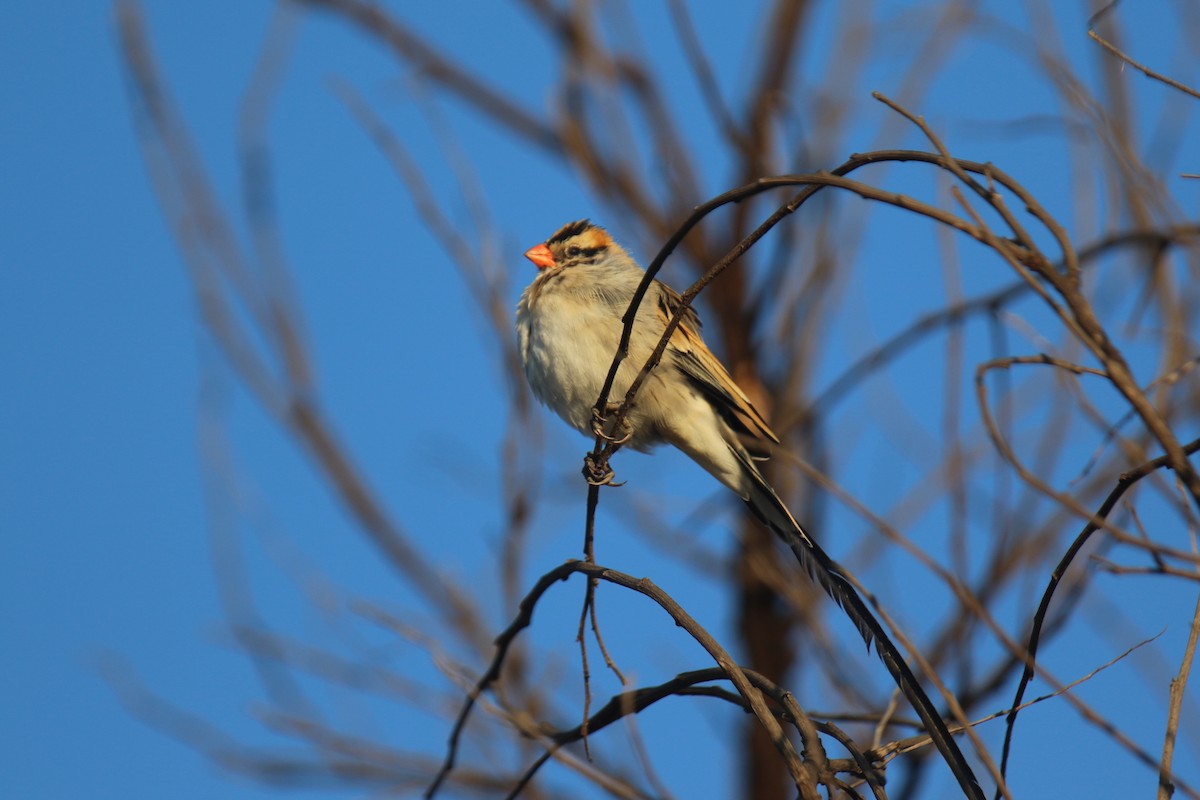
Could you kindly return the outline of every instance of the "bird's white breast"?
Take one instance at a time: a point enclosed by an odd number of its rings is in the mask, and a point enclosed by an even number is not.
[[[576,296],[563,292],[540,292],[531,286],[522,296],[517,315],[520,356],[527,379],[536,396],[572,426],[586,434],[593,432],[591,410],[599,395],[618,344],[621,330],[620,315],[605,307],[583,302]],[[622,371],[622,385],[614,386],[614,399],[619,399],[628,385],[625,367]]]

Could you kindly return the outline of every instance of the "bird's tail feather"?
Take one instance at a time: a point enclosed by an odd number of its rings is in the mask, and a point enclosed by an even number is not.
[[[984,795],[967,760],[948,730],[942,717],[875,616],[839,567],[800,526],[748,457],[741,457],[749,478],[747,504],[756,516],[784,540],[810,575],[846,613],[858,630],[869,648],[873,642],[877,652],[898,686],[923,722],[927,732],[949,766],[967,797],[983,799]]]

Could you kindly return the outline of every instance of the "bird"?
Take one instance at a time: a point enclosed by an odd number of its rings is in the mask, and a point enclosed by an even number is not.
[[[703,340],[700,318],[688,305],[659,362],[648,374],[617,429],[614,416],[594,410],[624,330],[623,318],[645,271],[604,228],[584,218],[565,225],[523,254],[539,271],[521,295],[515,312],[518,349],[523,372],[534,396],[575,429],[586,435],[600,434],[644,453],[663,443],[676,447],[747,503],[753,514],[785,542],[805,569],[850,617],[869,648],[873,645],[968,797],[984,798],[979,783],[937,709],[886,632],[844,573],[795,519],[756,465],[781,441]],[[681,296],[659,280],[652,281],[636,312],[625,358],[621,361],[610,391],[611,397],[624,397],[632,381],[651,356],[671,318],[683,307]]]

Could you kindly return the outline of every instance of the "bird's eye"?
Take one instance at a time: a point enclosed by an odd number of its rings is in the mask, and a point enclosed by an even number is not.
[[[577,246],[569,246],[566,251],[566,255],[569,257],[575,257],[579,256],[581,252],[581,248]]]

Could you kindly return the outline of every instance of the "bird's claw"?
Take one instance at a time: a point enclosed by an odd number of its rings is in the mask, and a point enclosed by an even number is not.
[[[608,464],[606,459],[602,457],[598,459],[589,453],[585,458],[582,472],[586,480],[590,485],[599,486],[609,486],[618,487],[624,485],[624,482],[614,482],[615,474]]]
[[[621,403],[609,402],[603,414],[597,409],[593,407],[592,412],[593,419],[592,430],[595,435],[609,443],[616,445],[622,445],[628,442],[632,437],[632,432],[628,420],[623,417],[617,417],[622,429],[622,435],[616,436],[606,431],[609,415],[618,412],[621,407]]]

